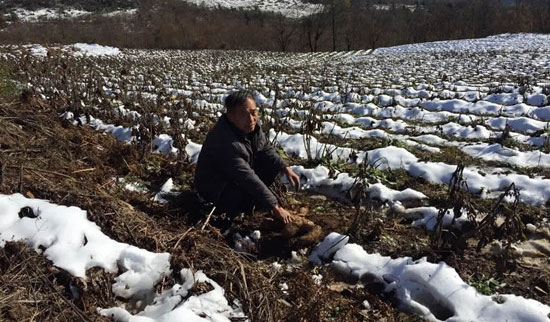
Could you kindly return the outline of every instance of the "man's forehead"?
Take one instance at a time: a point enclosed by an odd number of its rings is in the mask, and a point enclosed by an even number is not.
[[[254,99],[248,98],[246,102],[243,104],[243,108],[247,110],[253,110],[257,109],[257,107],[256,103]]]

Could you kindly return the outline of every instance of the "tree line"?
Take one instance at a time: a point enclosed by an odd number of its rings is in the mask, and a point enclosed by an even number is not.
[[[0,41],[7,43],[58,43],[95,42],[107,45],[132,48],[193,49],[232,49],[312,52],[369,49],[411,43],[453,39],[477,38],[495,34],[525,32],[550,33],[550,0],[458,0],[453,1],[431,0],[420,0],[415,3],[375,5],[366,0],[319,0],[324,5],[312,15],[296,19],[259,10],[209,9],[187,3],[181,0],[136,0],[137,15],[108,17],[98,14],[76,20],[55,20],[32,23],[14,22],[8,24],[5,16],[0,21],[5,27],[0,33]],[[94,0],[99,2],[108,0]]]

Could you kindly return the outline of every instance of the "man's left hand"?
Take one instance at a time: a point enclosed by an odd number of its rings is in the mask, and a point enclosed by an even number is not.
[[[300,177],[295,173],[293,171],[291,168],[292,167],[287,167],[284,169],[284,173],[288,181],[295,187],[296,191],[299,191],[300,187]]]

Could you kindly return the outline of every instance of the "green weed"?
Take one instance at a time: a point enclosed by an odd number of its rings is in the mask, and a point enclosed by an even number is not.
[[[18,94],[18,90],[16,84],[12,78],[12,73],[9,67],[4,64],[0,64],[0,100],[10,100],[14,98]]]
[[[473,276],[468,279],[468,284],[473,287],[481,293],[485,295],[490,295],[495,294],[498,290],[506,285],[506,284],[499,281],[493,277],[487,278],[483,274],[479,276]]]

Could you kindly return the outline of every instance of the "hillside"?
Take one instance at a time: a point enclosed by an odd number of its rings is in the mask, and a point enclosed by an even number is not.
[[[0,5],[0,10],[4,10],[10,12],[14,9],[19,8],[27,11],[19,11],[21,15],[20,19],[26,20],[22,13],[25,12],[30,12],[42,9],[71,10],[82,10],[90,13],[97,12],[109,12],[117,10],[130,9],[134,9],[152,4],[155,5],[162,5],[162,1],[124,0],[51,0],[36,1],[14,0],[4,0]],[[228,0],[204,1],[194,0],[184,1],[180,1],[212,9],[218,8],[257,11],[280,14],[290,17],[297,18],[318,12],[323,9],[321,4],[312,4],[298,0],[260,1],[238,0]]]
[[[107,11],[121,9],[131,9],[137,7],[138,1],[136,0],[3,0],[0,4],[0,10],[3,10],[15,8],[20,8],[30,10],[34,10],[46,8],[53,8],[76,9],[90,11]]]
[[[343,0],[308,2],[295,0],[273,1],[224,0],[202,2],[197,0],[189,1],[176,0],[104,1],[71,2],[7,1],[0,3],[0,42],[7,44],[19,44],[32,43],[51,44],[98,43],[105,45],[126,48],[258,50],[292,52],[312,52],[365,50],[398,45],[436,41],[479,38],[506,33],[550,33],[550,3],[533,0],[522,1],[511,4],[497,0],[461,1],[435,1],[388,3],[383,1]]]
[[[548,255],[550,251],[550,146],[548,123],[550,119],[550,43],[547,34],[507,34],[487,38],[417,44],[373,50],[326,53],[285,53],[242,51],[129,50],[86,44],[51,46],[1,46],[3,101],[0,110],[1,185],[0,206],[0,319],[10,321],[29,319],[90,320],[109,318],[119,321],[196,318],[207,320],[300,321],[402,321],[463,319],[492,321],[515,320],[547,321],[550,310]],[[220,214],[205,223],[209,209],[201,209],[189,196],[196,160],[206,134],[223,110],[223,98],[232,90],[244,87],[255,90],[264,131],[301,178],[303,190],[287,192],[283,181],[276,187],[286,207],[323,227],[320,241],[306,244],[298,237],[286,240],[262,211],[228,224]]]

